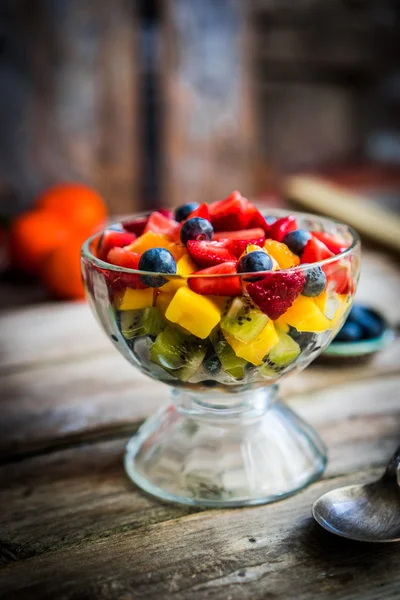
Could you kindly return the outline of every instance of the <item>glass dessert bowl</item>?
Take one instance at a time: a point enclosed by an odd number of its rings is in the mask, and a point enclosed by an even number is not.
[[[315,431],[279,399],[278,384],[280,380],[303,369],[324,350],[341,327],[351,307],[359,275],[360,242],[354,230],[341,223],[312,215],[268,210],[268,221],[295,218],[297,230],[315,232],[316,246],[304,249],[304,240],[293,240],[295,246],[303,243],[303,259],[287,269],[286,251],[281,242],[269,238],[266,224],[266,240],[241,245],[234,264],[229,261],[195,272],[190,265],[199,248],[179,243],[168,247],[175,257],[176,272],[146,270],[124,266],[132,263],[116,258],[114,265],[109,262],[111,255],[100,251],[106,238],[136,232],[121,242],[131,252],[145,252],[144,235],[137,224],[148,222],[148,215],[142,214],[127,222],[117,224],[87,240],[82,249],[82,273],[89,304],[101,325],[114,344],[128,361],[146,375],[171,387],[170,404],[148,419],[127,444],[124,467],[132,481],[147,492],[162,499],[193,505],[218,507],[241,506],[271,502],[295,493],[320,477],[327,462],[326,449]],[[262,262],[268,270],[239,271],[244,256],[259,250],[267,253],[273,262]],[[342,241],[337,253],[321,259],[318,237]],[[172,236],[161,234],[169,245]],[[155,247],[152,239],[147,247]]]

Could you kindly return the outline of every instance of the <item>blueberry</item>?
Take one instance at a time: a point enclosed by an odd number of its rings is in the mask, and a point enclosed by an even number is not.
[[[316,297],[325,290],[326,284],[326,276],[320,267],[315,267],[311,268],[308,268],[305,274],[305,283],[302,292],[303,295],[309,297]]]
[[[199,217],[195,217],[186,221],[182,226],[180,236],[182,243],[185,244],[191,240],[201,241],[206,240],[211,240],[213,236],[214,232],[213,228],[210,222],[206,219]]]
[[[335,341],[346,342],[356,342],[361,340],[363,336],[362,328],[356,323],[350,322],[345,322],[341,329],[335,338]]]
[[[239,260],[237,268],[238,273],[260,272],[272,270],[273,264],[271,257],[265,252],[260,250],[261,251],[254,251],[244,255]],[[244,280],[249,281],[256,281],[260,279],[259,277],[249,277]]]
[[[380,318],[375,312],[358,304],[353,306],[348,317],[347,322],[354,323],[361,327],[362,333],[364,339],[376,338],[381,336],[385,328],[385,324],[382,318]]]
[[[199,207],[199,204],[195,202],[191,202],[193,203],[188,203],[180,206],[176,208],[174,213],[175,219],[176,221],[180,222],[184,220],[195,210]]]
[[[143,271],[148,271],[156,273],[175,274],[176,272],[176,263],[174,258],[170,252],[163,248],[151,248],[143,253],[139,262],[139,269]],[[155,276],[145,275],[140,275],[141,281],[146,285],[152,287],[160,287],[165,284],[168,280],[160,275]]]
[[[213,376],[215,376],[220,372],[221,368],[221,363],[216,353],[212,352],[206,356],[206,357],[203,362],[203,366],[206,372]]]
[[[299,256],[302,254],[307,243],[311,238],[311,234],[307,231],[303,229],[297,229],[297,230],[290,232],[283,237],[282,242],[286,244],[293,253]]]

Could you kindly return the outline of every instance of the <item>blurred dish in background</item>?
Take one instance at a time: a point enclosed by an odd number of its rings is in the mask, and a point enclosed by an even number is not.
[[[395,338],[395,331],[390,326],[385,318],[378,312],[368,307],[359,304],[355,304],[349,314],[345,322],[336,337],[324,352],[324,355],[330,357],[359,357],[373,354],[389,345]]]

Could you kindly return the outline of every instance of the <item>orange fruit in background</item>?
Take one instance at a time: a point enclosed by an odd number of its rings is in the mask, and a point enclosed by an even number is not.
[[[43,210],[34,210],[23,214],[16,218],[12,224],[10,232],[10,255],[12,263],[17,267],[25,272],[33,274],[37,273],[41,264],[45,257],[68,239],[71,235],[71,226],[66,223],[56,215]]]
[[[71,224],[76,229],[80,230],[87,237],[96,231],[103,223],[107,216],[107,209],[104,201],[100,195],[92,188],[82,183],[62,183],[49,188],[37,199],[36,206],[41,209],[49,211]]]
[[[85,295],[81,276],[80,255],[82,240],[78,237],[74,236],[70,236],[68,240],[57,248],[44,259],[40,271],[41,279],[47,289],[54,297],[67,300],[78,299],[84,299]]]

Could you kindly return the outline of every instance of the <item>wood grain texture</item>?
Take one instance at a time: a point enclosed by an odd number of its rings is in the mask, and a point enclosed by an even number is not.
[[[164,188],[171,204],[177,205],[190,201],[216,200],[225,197],[234,189],[239,189],[247,195],[252,193],[251,161],[254,155],[255,132],[254,127],[254,111],[251,95],[246,4],[237,0],[193,0],[189,3],[184,0],[169,0],[165,4],[166,8],[164,58],[162,82],[165,100],[164,155]]]
[[[2,175],[23,206],[28,206],[38,192],[49,185],[67,180],[83,180],[96,187],[104,195],[111,212],[130,211],[138,207],[139,162],[138,157],[138,120],[136,100],[137,73],[136,22],[133,8],[136,4],[125,0],[116,0],[111,4],[105,0],[59,0],[55,2],[36,0],[34,8],[30,0],[19,0],[15,2],[4,2],[5,26],[7,31],[5,60],[0,66],[0,86],[5,92],[0,102],[0,114],[5,125],[0,147],[0,156]]]
[[[392,576],[400,568],[400,554],[395,545],[368,546],[335,539],[311,522],[310,505],[317,496],[333,487],[348,483],[349,476],[316,484],[301,494],[284,502],[246,510],[206,511],[145,525],[137,529],[130,525],[103,538],[91,539],[7,565],[2,570],[2,599],[27,598],[44,599],[57,597],[63,599],[88,598],[112,599],[116,598],[219,599],[311,598],[350,599],[395,598],[400,591],[400,581]],[[359,482],[376,476],[376,472],[366,471],[358,475]],[[113,497],[109,500],[110,518],[113,513]],[[66,512],[69,518],[74,520],[76,514]]]

